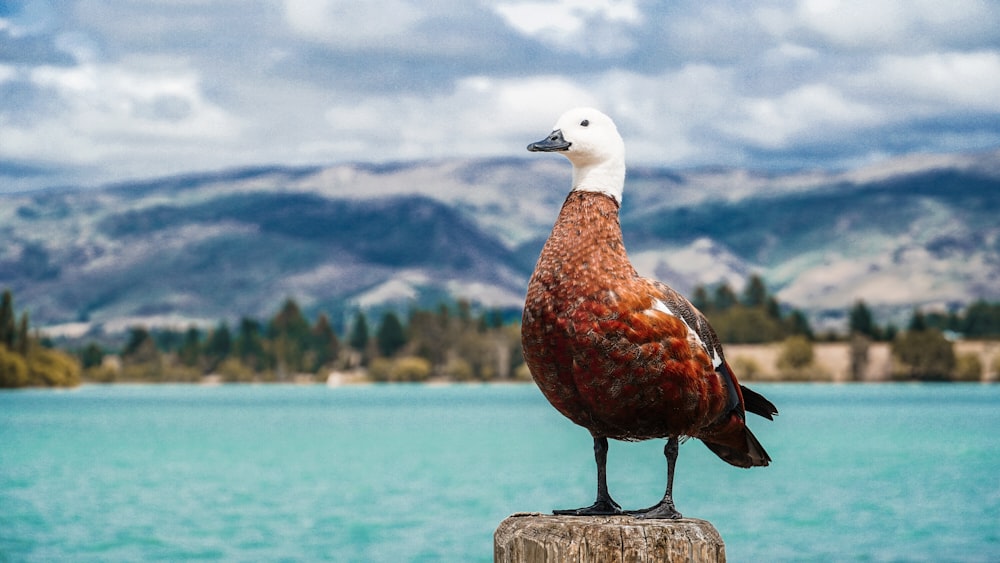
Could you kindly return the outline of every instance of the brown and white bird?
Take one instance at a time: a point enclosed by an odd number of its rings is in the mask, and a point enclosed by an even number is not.
[[[562,115],[547,138],[527,146],[531,152],[560,152],[573,163],[572,186],[530,279],[523,316],[522,345],[526,362],[541,392],[560,413],[592,433],[597,467],[597,499],[593,505],[579,509],[554,511],[558,514],[591,515],[619,514],[623,512],[608,492],[606,474],[608,439],[634,441],[666,437],[667,483],[665,496],[654,507],[629,513],[648,518],[681,518],[672,499],[674,468],[681,438],[696,437],[723,460],[738,467],[767,466],[771,459],[745,423],[746,410],[770,419],[778,410],[764,397],[740,385],[727,362],[716,334],[704,316],[686,299],[663,283],[641,277],[631,264],[624,247],[619,215],[625,177],[624,143],[611,118],[592,108],[576,108]]]

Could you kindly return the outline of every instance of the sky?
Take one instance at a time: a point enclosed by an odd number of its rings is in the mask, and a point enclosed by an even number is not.
[[[586,104],[611,114],[625,139],[628,162],[672,167],[731,166],[767,170],[814,169],[841,170],[905,154],[983,151],[1000,147],[1000,2],[968,0],[765,0],[758,1],[524,0],[485,2],[466,0],[360,2],[353,0],[1,0],[0,5],[0,193],[63,185],[92,186],[127,180],[258,165],[323,165],[347,162],[388,162],[461,157],[524,157],[526,144],[546,135],[562,111]]]

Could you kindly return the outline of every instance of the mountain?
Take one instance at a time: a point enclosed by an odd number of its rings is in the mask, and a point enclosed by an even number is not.
[[[341,319],[359,308],[434,304],[459,296],[487,306],[519,309],[528,275],[569,187],[570,167],[563,159],[555,157],[302,167],[264,167],[195,174],[88,189],[63,189],[0,195],[0,287],[11,288],[36,325],[66,325],[82,331],[97,325],[112,331],[133,323],[179,324],[271,315],[286,297],[295,297],[307,312],[325,311]],[[626,242],[638,269],[688,293],[696,285],[728,282],[738,290],[749,273],[761,273],[782,302],[806,311],[816,320],[840,318],[855,299],[862,298],[881,316],[904,315],[916,305],[957,307],[978,298],[1000,300],[1000,151],[973,155],[916,155],[849,172],[768,174],[724,168],[681,171],[635,166],[629,172],[621,216]]]

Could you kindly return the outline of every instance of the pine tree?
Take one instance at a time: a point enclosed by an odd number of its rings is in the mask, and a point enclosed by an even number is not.
[[[710,309],[711,305],[710,298],[707,289],[702,285],[697,285],[694,290],[691,298],[691,302],[696,308],[704,313]]]
[[[26,358],[28,356],[30,347],[29,322],[28,312],[24,312],[21,316],[17,331],[17,335],[14,341],[16,351]]]
[[[306,354],[311,336],[308,322],[303,315],[298,305],[294,299],[288,298],[281,309],[270,322],[268,332],[272,342],[272,348],[280,376],[289,371],[295,373],[301,372],[305,369],[307,361]]]
[[[742,304],[748,307],[760,307],[764,306],[768,298],[767,290],[763,280],[760,275],[754,274],[749,279],[743,293],[742,300]]]
[[[928,327],[926,320],[923,314],[919,309],[915,309],[908,326],[908,331],[916,332],[925,331],[929,328]]]
[[[263,342],[261,322],[245,317],[243,317],[240,322],[239,329],[235,345],[236,352],[240,360],[246,365],[258,371],[263,369],[266,364],[266,356]]]
[[[135,327],[132,327],[129,332],[129,337],[125,346],[122,352],[122,356],[128,356],[136,354],[142,347],[146,340],[152,339],[149,332],[146,328],[139,326]]]
[[[186,331],[182,342],[178,351],[178,356],[182,364],[191,367],[197,366],[201,355],[201,334],[198,328],[191,326]]]
[[[364,352],[367,347],[369,338],[369,330],[366,317],[363,312],[359,312],[355,319],[353,327],[348,339],[348,344],[357,351]]]
[[[81,354],[82,367],[85,369],[101,366],[104,356],[104,352],[100,346],[96,343],[92,342],[84,348]]]
[[[232,337],[228,326],[223,320],[210,335],[204,347],[204,355],[208,361],[208,369],[213,370],[224,360],[229,356],[232,350]]]
[[[340,343],[335,332],[330,323],[327,315],[321,313],[318,317],[316,322],[312,330],[313,350],[315,355],[315,369],[319,369],[324,366],[332,363],[336,361],[340,352]]]
[[[369,342],[369,330],[366,317],[363,312],[359,312],[356,317],[353,327],[348,337],[348,345],[357,353],[354,357],[359,361],[360,365],[367,366],[370,356],[368,348]],[[354,364],[356,360],[352,359],[350,363]]]
[[[401,349],[406,345],[406,335],[403,327],[397,315],[393,311],[388,311],[383,317],[376,336],[377,343],[380,354],[384,357],[392,357]]]
[[[725,282],[716,287],[713,304],[714,308],[720,311],[725,311],[736,305],[738,301],[736,295],[730,286]]]
[[[13,298],[10,289],[4,291],[0,300],[0,344],[5,345],[8,349],[12,349],[16,332],[15,325],[15,317],[13,307]]]
[[[849,313],[849,329],[851,333],[855,333],[874,338],[876,335],[876,329],[871,312],[868,308],[863,300],[857,300]]]

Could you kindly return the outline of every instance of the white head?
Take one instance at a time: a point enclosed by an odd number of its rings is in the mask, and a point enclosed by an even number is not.
[[[558,120],[549,136],[542,140],[527,146],[528,150],[534,152],[559,152],[568,158],[573,165],[573,190],[599,192],[610,196],[621,204],[625,176],[624,143],[613,122],[608,116],[593,108],[577,108],[566,112]]]

